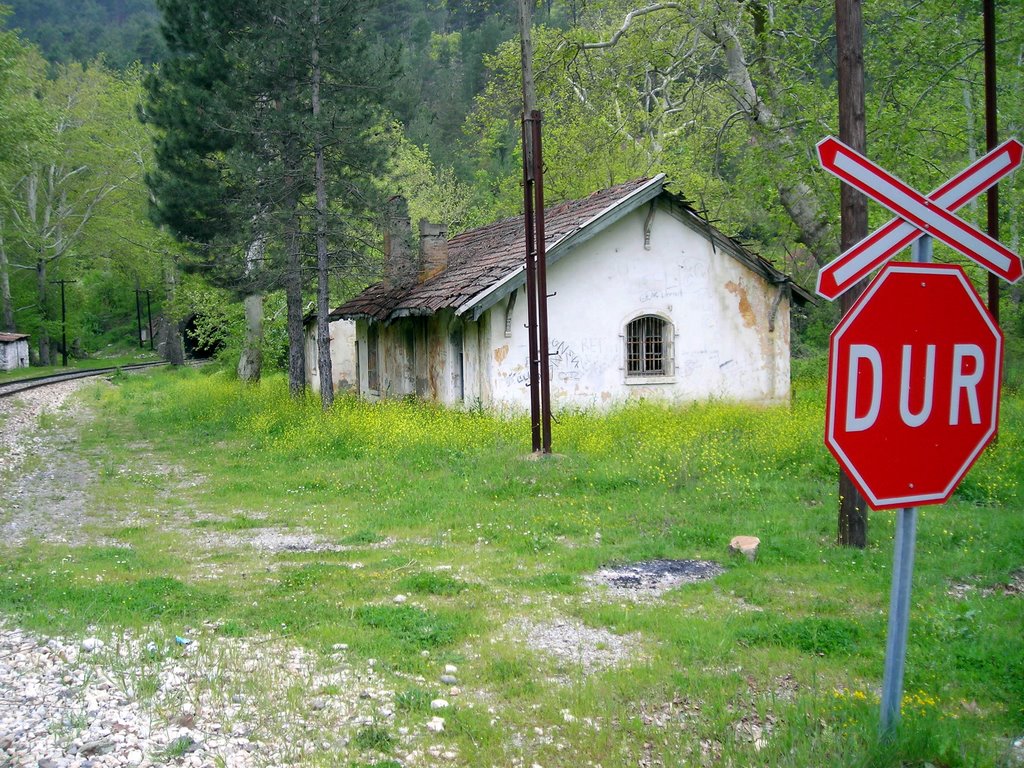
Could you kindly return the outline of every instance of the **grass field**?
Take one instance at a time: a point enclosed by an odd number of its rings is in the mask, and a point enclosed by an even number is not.
[[[325,415],[315,401],[293,403],[279,377],[245,388],[223,373],[183,370],[120,378],[88,389],[83,397],[99,414],[82,430],[81,445],[98,473],[89,505],[135,521],[108,526],[99,515],[90,531],[127,546],[56,547],[40,541],[8,553],[0,568],[0,615],[33,630],[74,635],[94,626],[172,633],[209,622],[230,637],[269,636],[303,647],[326,660],[337,643],[392,677],[400,706],[395,721],[359,731],[344,751],[305,755],[309,765],[394,765],[399,723],[425,717],[429,700],[443,691],[432,678],[439,662],[458,665],[461,694],[448,711],[443,741],[458,751],[461,765],[620,766],[655,765],[812,766],[1010,766],[1009,740],[1024,734],[1024,397],[1015,389],[1004,394],[1000,441],[983,455],[949,504],[920,510],[902,724],[897,739],[880,744],[877,733],[892,555],[893,513],[872,512],[866,551],[836,547],[836,466],[822,444],[823,369],[819,362],[798,370],[792,407],[761,409],[714,402],[673,409],[643,402],[604,414],[562,413],[554,426],[554,459],[530,461],[528,422],[398,401],[371,405],[343,398]],[[653,558],[710,559],[726,567],[722,576],[671,591],[657,601],[633,603],[586,589],[582,577],[603,565]],[[536,651],[517,637],[516,627],[560,623],[629,640],[634,652],[620,663],[597,669]],[[262,533],[305,535],[334,549],[267,551],[238,545]],[[756,562],[728,556],[727,543],[736,534],[757,535],[763,542]]]

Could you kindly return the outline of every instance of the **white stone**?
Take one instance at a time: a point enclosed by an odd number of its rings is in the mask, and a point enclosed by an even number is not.
[[[457,674],[458,670],[457,666],[452,664],[446,664],[444,670],[446,674]]]
[[[402,594],[394,595],[393,602],[399,604],[405,603],[408,599],[406,595]]]
[[[426,724],[426,728],[430,731],[436,733],[440,733],[444,731],[445,721],[443,717],[434,717]]]
[[[91,653],[104,646],[104,641],[94,637],[84,638],[81,644],[82,650]]]
[[[433,710],[438,710],[447,708],[450,704],[444,699],[439,698],[431,701],[430,704],[430,708]]]

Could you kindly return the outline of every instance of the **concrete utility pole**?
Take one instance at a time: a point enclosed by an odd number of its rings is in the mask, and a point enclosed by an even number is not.
[[[860,0],[836,0],[835,7],[837,46],[837,68],[839,107],[839,140],[858,152],[865,155],[866,143],[863,50],[863,24]],[[851,479],[844,470],[840,469],[839,485],[838,541],[841,545],[864,548],[867,543],[867,505]],[[840,194],[841,216],[841,253],[868,235],[867,201],[865,195],[842,182]],[[840,307],[844,316],[866,287],[861,283],[847,291],[840,297]]]
[[[541,114],[536,108],[536,95],[532,66],[532,54],[531,21],[533,0],[519,0],[524,114],[522,125],[526,288],[528,304],[528,319],[532,449],[536,453],[551,454],[551,417],[548,348],[546,267],[544,224],[543,172],[541,146]]]
[[[141,306],[140,299],[141,289],[135,289],[137,324],[137,336],[139,348],[143,348],[143,343],[141,313]]]
[[[137,316],[139,347],[144,348],[144,342],[142,332],[141,309],[141,303],[140,296],[144,293],[147,298],[146,304],[147,312],[147,324],[150,350],[154,349],[152,320],[151,307],[151,290],[147,289],[135,289]]]

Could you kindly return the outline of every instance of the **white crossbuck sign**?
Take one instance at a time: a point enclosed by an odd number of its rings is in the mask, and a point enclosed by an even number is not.
[[[825,298],[834,299],[865,277],[874,269],[923,235],[931,235],[1010,282],[1016,282],[1024,273],[1020,256],[953,213],[1020,165],[1024,147],[1017,139],[1010,139],[991,151],[927,196],[923,195],[835,138],[827,137],[817,144],[821,166],[899,216],[846,251],[819,271],[817,292]]]

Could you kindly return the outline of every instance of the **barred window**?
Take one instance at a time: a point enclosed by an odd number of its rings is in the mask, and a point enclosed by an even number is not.
[[[626,377],[668,376],[672,373],[671,354],[671,324],[659,316],[646,315],[637,318],[628,323],[625,336],[626,346]]]

